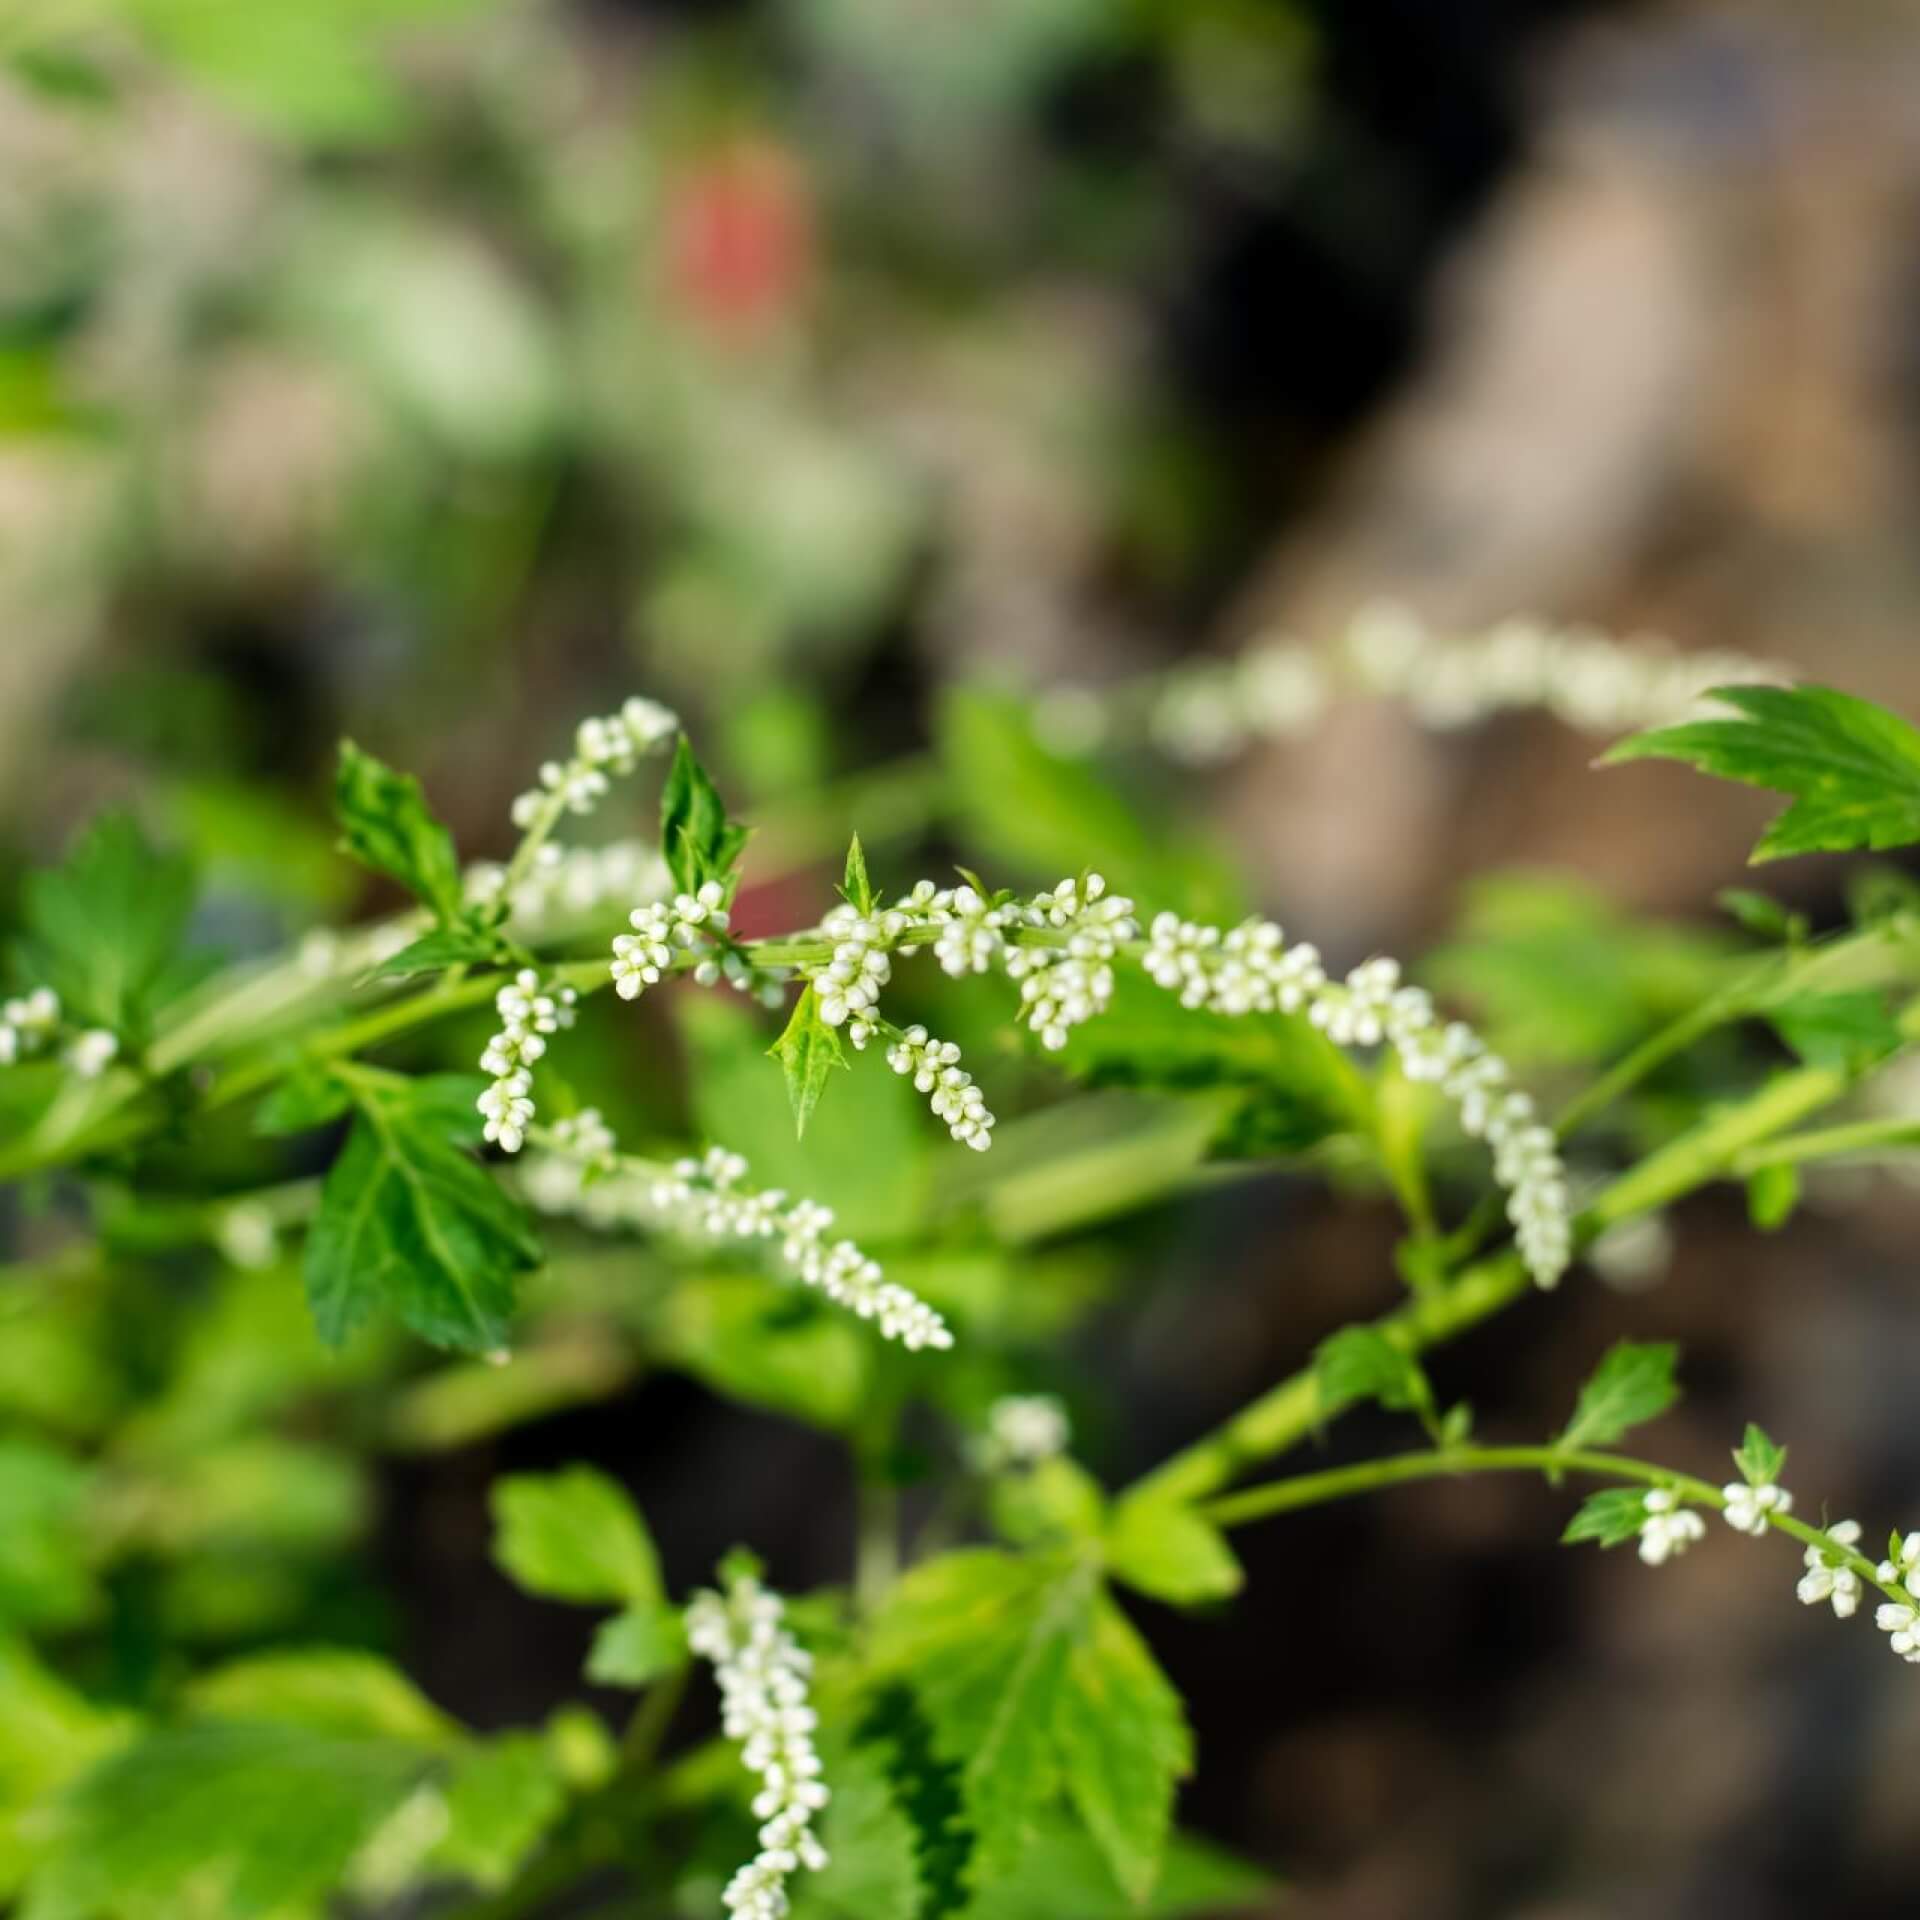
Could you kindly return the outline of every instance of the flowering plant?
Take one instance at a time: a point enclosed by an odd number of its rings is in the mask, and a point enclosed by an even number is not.
[[[589,722],[511,811],[520,839],[504,864],[464,866],[417,782],[348,744],[334,794],[344,849],[414,902],[371,930],[310,935],[292,954],[211,973],[190,958],[191,875],[115,818],[29,885],[0,1042],[8,1082],[0,1167],[86,1224],[16,1273],[0,1491],[0,1885],[35,1920],[129,1913],[310,1914],[335,1895],[512,1915],[614,1875],[662,1911],[879,1916],[1217,1910],[1258,1896],[1259,1875],[1175,1830],[1175,1791],[1197,1754],[1180,1695],[1133,1619],[1134,1604],[1218,1608],[1242,1587],[1233,1530],[1385,1486],[1507,1472],[1594,1483],[1564,1533],[1662,1566],[1726,1526],[1799,1550],[1801,1602],[1870,1616],[1900,1659],[1920,1664],[1920,1532],[1893,1535],[1885,1555],[1786,1486],[1787,1449],[1750,1424],[1727,1480],[1619,1450],[1679,1394],[1673,1346],[1623,1341],[1600,1358],[1557,1435],[1479,1440],[1466,1404],[1446,1405],[1426,1356],[1589,1260],[1604,1272],[1657,1258],[1660,1212],[1710,1182],[1744,1180],[1762,1227],[1792,1212],[1802,1169],[1913,1144],[1913,1122],[1865,1112],[1815,1124],[1920,1041],[1920,901],[1889,883],[1846,930],[1821,940],[1759,894],[1735,901],[1749,949],[1691,951],[1683,1003],[1554,1070],[1578,1085],[1550,1111],[1484,1034],[1378,954],[1340,970],[1267,917],[1201,912],[1206,891],[1009,704],[979,697],[954,726],[986,788],[1037,780],[1090,859],[1137,854],[1137,876],[1085,863],[1038,891],[961,873],[882,888],[854,836],[835,901],[806,925],[748,933],[747,836],[671,713],[643,698]],[[355,1529],[354,1426],[401,1450],[451,1444],[625,1389],[645,1365],[672,1367],[845,1440],[860,1508],[843,1583],[788,1597],[744,1549],[707,1586],[675,1592],[634,1501],[594,1467],[500,1477],[491,1491],[498,1567],[534,1596],[599,1612],[585,1677],[639,1698],[623,1733],[572,1703],[537,1728],[488,1734],[455,1723],[365,1645],[315,1645],[311,1620],[240,1578],[268,1546],[334,1552]],[[1055,1364],[1076,1301],[1063,1243],[1229,1168],[1280,1162],[1386,1195],[1404,1216],[1397,1304],[1328,1336],[1298,1370],[1117,1490],[1081,1465]],[[1880,708],[1817,688],[1734,686],[1702,717],[1628,739],[1611,758],[1671,757],[1790,797],[1755,857],[1920,843],[1920,734]],[[1763,1025],[1798,1057],[1787,1067],[1748,1056],[1622,1153],[1610,1124],[1690,1049]],[[606,1059],[669,992],[694,1081],[690,1125],[627,1099]],[[144,1385],[103,1365],[115,1289],[185,1267],[199,1275]],[[557,835],[655,756],[666,760],[656,846],[563,851]],[[1416,1423],[1408,1450],[1271,1478],[1270,1465],[1365,1402]],[[130,1684],[89,1651],[126,1635],[137,1594],[178,1626]],[[686,1738],[681,1700],[701,1662],[718,1684],[718,1738]],[[1469,983],[1497,943],[1465,940],[1452,972]],[[1548,650],[1555,699],[1589,657]],[[1554,981],[1523,969],[1506,1024]],[[447,1033],[477,1074],[418,1051]],[[999,1125],[1000,1086],[1043,1110]],[[296,1258],[312,1329],[289,1321]]]

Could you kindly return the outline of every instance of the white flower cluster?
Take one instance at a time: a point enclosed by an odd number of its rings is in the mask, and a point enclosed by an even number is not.
[[[1052,1394],[1002,1395],[988,1410],[985,1429],[974,1449],[976,1463],[987,1472],[1037,1465],[1066,1453],[1072,1433],[1064,1404]]]
[[[1699,1513],[1680,1504],[1677,1495],[1670,1488],[1654,1488],[1643,1497],[1645,1517],[1639,1530],[1637,1551],[1641,1560],[1649,1566],[1659,1566],[1705,1536],[1706,1527]]]
[[[1900,1657],[1911,1664],[1920,1664],[1920,1606],[1903,1602],[1888,1602],[1876,1608],[1876,1627],[1890,1636],[1890,1647]],[[1876,1573],[1883,1586],[1898,1586],[1920,1602],[1920,1532],[1911,1532],[1894,1543],[1893,1556],[1879,1563]]]
[[[538,974],[531,968],[521,970],[494,998],[502,1029],[490,1039],[480,1059],[481,1070],[493,1077],[475,1104],[485,1118],[484,1137],[509,1153],[519,1152],[534,1117],[531,1066],[545,1053],[548,1036],[574,1023],[577,995],[571,987],[543,988]]]
[[[1728,1483],[1722,1490],[1725,1503],[1722,1515],[1733,1530],[1755,1537],[1763,1537],[1769,1530],[1768,1514],[1790,1514],[1793,1506],[1792,1494],[1776,1483],[1751,1484],[1744,1482]]]
[[[510,814],[515,826],[526,832],[564,811],[588,814],[609,789],[609,776],[631,773],[639,758],[668,740],[679,728],[678,716],[656,702],[635,695],[613,716],[583,720],[577,729],[574,755],[565,762],[549,761],[540,768],[540,785],[516,797]]]
[[[820,933],[834,943],[830,961],[805,973],[815,986],[821,1019],[830,1027],[844,1027],[856,1048],[863,1048],[877,1029],[875,1014],[880,991],[891,979],[891,948],[915,921],[915,915],[900,907],[870,916],[844,903],[830,912],[821,922]]]
[[[1776,665],[1724,651],[1679,654],[1657,638],[1620,640],[1588,627],[1556,627],[1522,616],[1467,635],[1442,634],[1404,606],[1376,602],[1360,608],[1335,644],[1321,648],[1283,637],[1255,639],[1237,658],[1182,666],[1133,692],[1106,698],[1073,689],[1042,697],[1036,715],[1045,737],[1060,751],[1089,752],[1109,733],[1120,710],[1142,712],[1147,734],[1164,753],[1189,764],[1218,764],[1259,740],[1290,740],[1309,733],[1337,697],[1346,690],[1403,700],[1421,723],[1441,730],[1467,727],[1507,711],[1539,708],[1577,730],[1610,736],[1684,718],[1712,686],[1786,681],[1792,676]]]
[[[10,1065],[41,1052],[52,1043],[58,1032],[61,1019],[61,1005],[58,997],[50,988],[38,987],[22,997],[8,999],[0,1005],[0,1065]]]
[[[693,894],[678,892],[670,902],[655,902],[633,908],[628,918],[632,932],[615,937],[610,973],[620,998],[632,1000],[647,986],[657,984],[673,964],[676,952],[709,954],[730,925],[723,886],[717,881],[707,881]]]
[[[1817,1544],[1806,1547],[1803,1562],[1805,1570],[1795,1592],[1803,1604],[1814,1606],[1829,1602],[1837,1618],[1849,1618],[1857,1610],[1863,1590],[1860,1575],[1842,1558]],[[1862,1534],[1859,1522],[1849,1519],[1826,1528],[1829,1538],[1845,1548],[1855,1548]]]
[[[0,1003],[0,1066],[12,1065],[45,1053],[57,1043],[62,1030],[62,1005],[56,992],[43,986]],[[66,1047],[64,1058],[73,1072],[85,1080],[99,1077],[119,1054],[119,1040],[109,1029],[93,1028],[76,1033]]]
[[[682,1229],[713,1239],[778,1238],[780,1261],[803,1282],[862,1319],[874,1321],[882,1335],[912,1350],[952,1347],[953,1336],[940,1315],[908,1289],[885,1279],[881,1267],[848,1239],[826,1242],[834,1217],[830,1209],[805,1198],[789,1204],[783,1190],[743,1188],[748,1163],[739,1155],[715,1146],[702,1158],[676,1161],[668,1177],[654,1181],[650,1196],[654,1209]]]
[[[751,1574],[739,1573],[728,1579],[725,1594],[705,1589],[693,1596],[685,1615],[689,1646],[713,1664],[721,1694],[723,1731],[741,1745],[741,1761],[762,1783],[751,1810],[760,1822],[758,1855],[735,1874],[721,1896],[727,1909],[741,1920],[781,1920],[790,1911],[785,1882],[796,1870],[820,1871],[829,1860],[811,1826],[814,1817],[830,1799],[812,1737],[818,1719],[807,1698],[811,1660],[784,1625],[783,1601]]]
[[[932,1114],[947,1124],[953,1139],[977,1151],[988,1150],[995,1121],[971,1075],[959,1066],[960,1050],[956,1043],[933,1039],[924,1026],[916,1024],[906,1029],[886,1054],[887,1063],[898,1074],[912,1076],[916,1090],[929,1095]]]
[[[1109,894],[1103,876],[1091,872],[1079,881],[1069,878],[1035,897],[1018,911],[1024,924],[1066,933],[1064,946],[1010,946],[1005,955],[1005,972],[1021,983],[1022,1017],[1048,1050],[1064,1048],[1071,1029],[1106,1009],[1115,985],[1112,962],[1121,944],[1138,937],[1131,899]]]
[[[1512,1087],[1509,1068],[1462,1022],[1441,1023],[1425,990],[1402,984],[1398,964],[1386,956],[1367,960],[1338,982],[1330,982],[1313,945],[1288,946],[1277,923],[1256,918],[1227,931],[1164,914],[1154,920],[1142,964],[1151,979],[1192,1008],[1234,1014],[1307,1011],[1310,1020],[1340,1046],[1392,1045],[1409,1079],[1434,1083],[1457,1106],[1464,1131],[1492,1147],[1496,1177],[1508,1193],[1508,1213],[1527,1270],[1542,1288],[1556,1284],[1571,1258],[1571,1212],[1567,1177],[1550,1130],[1536,1121],[1530,1097]]]

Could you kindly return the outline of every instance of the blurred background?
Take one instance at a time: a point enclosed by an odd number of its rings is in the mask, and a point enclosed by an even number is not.
[[[955,838],[930,745],[954,683],[1100,690],[1280,631],[1314,641],[1383,595],[1457,629],[1523,611],[1753,655],[1920,712],[1920,17],[1896,0],[1724,5],[1376,0],[8,0],[0,38],[0,885],[106,803],[127,799],[211,876],[205,937],[241,956],[381,905],[332,854],[325,791],[341,733],[419,773],[471,856],[505,852],[508,802],[581,717],[640,689],[684,712],[726,789],[759,822],[747,931],[810,919],[851,824],[900,886],[957,844],[995,877],[1053,880],[1044,831],[1003,848],[991,816]],[[1285,1877],[1287,1909],[1332,1920],[1912,1914],[1920,1894],[1920,1701],[1871,1631],[1837,1632],[1794,1606],[1789,1559],[1715,1548],[1664,1572],[1553,1548],[1564,1503],[1538,1487],[1487,1483],[1280,1522],[1248,1537],[1249,1596],[1221,1619],[1143,1621],[1188,1694],[1202,1742],[1190,1820]],[[1191,820],[1237,888],[1340,959],[1439,950],[1437,981],[1486,1007],[1515,917],[1489,872],[1553,869],[1571,968],[1563,1004],[1505,1009],[1522,1074],[1567,1063],[1566,1023],[1626,1039],[1726,936],[1707,902],[1733,883],[1765,803],[1668,768],[1590,773],[1596,742],[1537,715],[1439,735],[1385,702],[1350,701],[1303,738],[1200,771],[1142,754],[1107,770],[1146,814]],[[1681,1338],[1695,1392],[1657,1449],[1708,1475],[1748,1416],[1792,1441],[1795,1485],[1838,1489],[1869,1524],[1920,1524],[1913,1190],[1877,1178],[1756,1237],[1734,1192],[1689,1206],[1647,1258],[1517,1314],[1438,1364],[1489,1431],[1546,1429],[1612,1337]],[[842,1575],[849,1526],[833,1447],[676,1378],[474,1444],[394,1457],[373,1488],[366,1555],[396,1645],[432,1693],[486,1724],[543,1712],[576,1683],[574,1626],[486,1575],[485,1481],[500,1469],[598,1457],[635,1485],[681,1581],[743,1533],[791,1586]],[[1079,1335],[1094,1465],[1116,1482],[1222,1415],[1391,1294],[1390,1225],[1381,1211],[1279,1180],[1157,1216],[1128,1252],[1129,1304]],[[1683,923],[1630,982],[1576,971],[1589,894]],[[608,1078],[670,1079],[679,1044],[666,1017],[611,1027]],[[1778,886],[1820,925],[1840,917],[1843,864],[1796,862]],[[1338,1450],[1396,1442],[1358,1418]]]

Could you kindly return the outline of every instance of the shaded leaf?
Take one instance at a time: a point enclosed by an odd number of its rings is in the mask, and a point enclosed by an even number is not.
[[[678,1610],[663,1604],[632,1606],[603,1623],[597,1631],[585,1667],[586,1677],[596,1684],[634,1688],[647,1685],[661,1675],[675,1670],[687,1661],[687,1645],[682,1617]]]
[[[446,1829],[428,1856],[426,1865],[465,1878],[487,1892],[505,1887],[567,1806],[567,1788],[555,1768],[546,1739],[535,1733],[508,1733],[472,1747],[457,1760],[445,1788]]]
[[[429,810],[417,778],[393,770],[349,741],[342,741],[333,802],[342,831],[342,849],[361,864],[395,879],[431,910],[444,927],[457,923],[462,905],[461,875],[452,834]]]
[[[661,854],[680,892],[694,893],[707,881],[718,881],[731,895],[739,858],[748,838],[748,830],[728,819],[724,803],[684,734],[680,735],[661,797]]]
[[[624,1488],[599,1470],[578,1464],[552,1474],[512,1476],[495,1481],[490,1498],[496,1528],[493,1551],[496,1561],[523,1588],[546,1597],[585,1604],[611,1603],[653,1607],[665,1598],[657,1554],[641,1517]]]
[[[1768,1434],[1755,1423],[1747,1423],[1742,1446],[1734,1452],[1733,1457],[1736,1465],[1749,1484],[1756,1487],[1776,1483],[1785,1465],[1788,1450],[1774,1442]]]
[[[1771,1008],[1766,1017],[1788,1046],[1808,1065],[1831,1068],[1847,1074],[1861,1073],[1903,1045],[1901,1030],[1878,993],[1866,991],[1834,994],[1801,996]]]
[[[797,1000],[785,1030],[768,1052],[781,1063],[797,1138],[802,1137],[832,1070],[849,1066],[839,1034],[820,1016],[817,989],[810,981]]]
[[[1572,1544],[1591,1540],[1606,1549],[1636,1537],[1646,1518],[1644,1489],[1632,1488],[1607,1488],[1588,1496],[1570,1520],[1562,1535],[1562,1544]]]
[[[462,1737],[461,1727],[435,1707],[404,1673],[379,1656],[355,1649],[326,1647],[269,1652],[237,1660],[197,1678],[186,1692],[187,1707],[200,1718],[270,1722],[306,1727],[317,1732],[394,1739],[425,1747],[443,1746]]]
[[[1801,853],[1899,847],[1920,840],[1920,733],[1901,717],[1871,702],[1815,685],[1785,688],[1755,686],[1714,689],[1711,698],[1735,709],[1733,716],[1692,722],[1635,736],[1611,748],[1602,765],[1647,758],[1676,759],[1715,776],[1791,796],[1791,803],[1769,826],[1750,857],[1756,862]]]
[[[1674,1376],[1678,1350],[1674,1343],[1618,1343],[1608,1352],[1581,1391],[1572,1418],[1558,1443],[1568,1448],[1603,1447],[1615,1443],[1631,1429],[1656,1417],[1676,1403],[1680,1393]]]
[[[1114,1576],[1142,1592],[1179,1607],[1221,1600],[1238,1591],[1245,1581],[1243,1572],[1222,1531],[1186,1504],[1151,1497],[1122,1500],[1115,1509],[1105,1537],[1107,1564]]]

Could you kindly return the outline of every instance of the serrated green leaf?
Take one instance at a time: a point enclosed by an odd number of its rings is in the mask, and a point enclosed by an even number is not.
[[[185,982],[180,949],[193,905],[194,881],[190,863],[155,850],[128,815],[111,814],[100,817],[80,836],[62,865],[26,875],[22,891],[24,933],[17,946],[16,965],[24,983],[54,989],[67,1019],[113,1031],[131,1051],[146,1045],[155,1011]]]
[[[1572,1418],[1558,1444],[1570,1449],[1612,1445],[1633,1428],[1662,1414],[1676,1402],[1680,1393],[1674,1376],[1678,1350],[1674,1343],[1620,1343],[1611,1348],[1581,1391]]]
[[[1072,1647],[1055,1723],[1070,1796],[1123,1890],[1136,1902],[1144,1902],[1153,1890],[1170,1829],[1175,1787],[1192,1768],[1192,1745],[1179,1697],[1119,1608],[1104,1595],[1096,1600],[1089,1626]]]
[[[458,859],[451,833],[429,810],[417,778],[397,772],[349,741],[342,741],[334,791],[335,812],[342,830],[342,849],[356,861],[397,881],[432,911],[444,927],[457,923],[462,905],[462,887]]]
[[[1434,1400],[1430,1384],[1419,1362],[1370,1325],[1358,1324],[1340,1329],[1316,1348],[1314,1370],[1322,1406],[1332,1410],[1357,1402],[1374,1401],[1391,1411],[1433,1412]]]
[[[646,1608],[663,1603],[665,1595],[657,1554],[637,1508],[620,1484],[594,1468],[578,1465],[551,1474],[514,1476],[495,1481],[490,1497],[495,1523],[494,1558],[520,1586],[546,1597],[583,1604],[616,1603]]]
[[[1133,1920],[1219,1920],[1228,1913],[1276,1911],[1279,1890],[1271,1878],[1206,1841],[1185,1834],[1171,1836],[1158,1880],[1147,1901],[1133,1901],[1115,1883],[1106,1860],[1089,1835],[1060,1815],[1045,1819],[1037,1836],[1022,1857],[1018,1875],[969,1909],[969,1920]]]
[[[735,871],[749,831],[728,819],[724,803],[684,734],[680,735],[661,797],[661,854],[680,892],[694,893],[707,881],[717,881],[731,894],[736,878]]]
[[[448,1137],[455,1121],[429,1089],[416,1106],[412,1095],[368,1097],[327,1180],[307,1242],[305,1268],[308,1297],[321,1338],[338,1346],[378,1308],[390,1309],[423,1338],[437,1345],[487,1352],[503,1346],[515,1310],[518,1274],[541,1259],[525,1210],[481,1166]]]
[[[321,1733],[400,1740],[425,1748],[450,1745],[463,1737],[462,1728],[432,1704],[405,1674],[381,1657],[355,1649],[325,1647],[267,1652],[233,1661],[197,1678],[186,1691],[186,1705],[193,1717],[299,1726]]]
[[[1756,1487],[1777,1483],[1786,1461],[1788,1450],[1774,1442],[1768,1434],[1755,1423],[1747,1423],[1742,1446],[1733,1453],[1734,1462],[1749,1484]]]
[[[431,930],[375,965],[366,977],[370,980],[409,978],[422,973],[442,970],[450,967],[497,964],[505,957],[500,938],[461,922]]]
[[[1199,1605],[1223,1599],[1240,1590],[1245,1576],[1222,1531],[1189,1506],[1173,1500],[1137,1497],[1121,1501],[1114,1510],[1105,1538],[1106,1560],[1111,1574],[1139,1591],[1177,1606]]]
[[[196,1912],[226,1920],[268,1920],[335,1888],[352,1856],[422,1779],[431,1757],[402,1742],[319,1734],[303,1728],[266,1724],[206,1722],[161,1730],[111,1757],[79,1781],[51,1819],[47,1852],[29,1878],[22,1920],[102,1920],[131,1911],[174,1912],[182,1886],[195,1888]]]
[[[445,1788],[446,1828],[425,1861],[429,1867],[461,1877],[490,1893],[507,1885],[566,1808],[568,1794],[542,1735],[511,1732],[471,1748],[456,1761]]]
[[[924,1892],[916,1858],[914,1826],[896,1802],[883,1760],[872,1749],[835,1743],[822,1754],[833,1793],[817,1828],[829,1859],[824,1870],[799,1876],[792,1882],[792,1920],[924,1920]]]
[[[1622,741],[1603,757],[1602,765],[1647,758],[1675,759],[1716,776],[1791,796],[1791,803],[1769,826],[1750,858],[1755,862],[1809,852],[1893,848],[1920,841],[1920,731],[1877,704],[1826,688],[1749,686],[1714,689],[1711,698],[1735,709],[1735,715],[1661,729]]]
[[[874,905],[874,897],[860,836],[855,832],[850,842],[841,889],[843,898],[862,915],[870,914]]]
[[[1747,1196],[1749,1217],[1753,1225],[1761,1231],[1774,1231],[1786,1224],[1797,1207],[1801,1193],[1801,1180],[1798,1168],[1784,1161],[1762,1166],[1747,1180]]]
[[[768,1053],[781,1062],[797,1139],[803,1136],[832,1070],[849,1066],[839,1034],[820,1017],[816,987],[810,982],[797,1000],[786,1028]]]
[[[586,1677],[596,1684],[634,1688],[645,1686],[663,1674],[677,1670],[687,1659],[687,1645],[681,1613],[666,1604],[632,1606],[603,1623],[596,1633],[585,1668]]]
[[[1646,1518],[1645,1490],[1633,1488],[1607,1488],[1588,1496],[1572,1517],[1562,1535],[1562,1544],[1592,1541],[1604,1548],[1613,1547],[1637,1536]]]
[[[876,1625],[872,1650],[875,1673],[896,1676],[910,1686],[927,1715],[940,1756],[960,1766],[966,1813],[977,1837],[977,1885],[1013,1871],[1041,1808],[1059,1785],[1060,1761],[1055,1727],[1073,1644],[1089,1626],[1097,1586],[1090,1568],[1072,1556],[1046,1553],[1019,1557],[986,1548],[945,1555],[915,1568],[900,1581]]]
[[[1771,1008],[1766,1017],[1785,1042],[1807,1065],[1832,1068],[1847,1074],[1861,1073],[1903,1045],[1902,1033],[1879,993],[1864,991],[1834,994],[1801,996]]]

